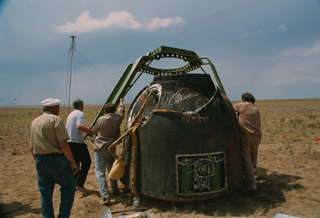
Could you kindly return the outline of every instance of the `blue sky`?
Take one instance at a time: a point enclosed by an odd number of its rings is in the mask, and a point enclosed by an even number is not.
[[[71,91],[71,100],[77,97],[82,98],[86,104],[102,104],[107,98],[127,65],[149,52],[162,45],[195,51],[199,56],[209,58],[215,66],[229,98],[238,101],[243,92],[250,92],[258,99],[320,98],[320,0],[266,0],[262,1],[248,0],[164,0],[158,1],[142,0],[118,1],[93,0],[89,1],[79,0],[66,0],[44,1],[40,0],[10,1],[0,0],[0,106],[31,105],[39,105],[42,100],[48,97],[59,98],[65,105],[68,93],[67,81],[68,54],[71,43],[70,35],[75,35],[77,52],[74,54]],[[152,76],[144,75],[126,96],[125,102],[130,103],[141,89],[152,81]]]

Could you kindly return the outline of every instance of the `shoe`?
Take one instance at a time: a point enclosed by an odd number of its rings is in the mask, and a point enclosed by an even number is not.
[[[113,196],[116,196],[120,193],[118,189],[117,191],[113,192],[112,193]]]
[[[101,204],[105,205],[106,204],[110,203],[110,197],[106,197],[108,198],[103,198]]]
[[[81,192],[85,193],[89,190],[86,189],[82,186],[83,187],[79,186],[76,186],[76,190]]]
[[[249,191],[256,191],[257,190],[257,186],[255,185],[251,185],[253,186],[248,186],[247,189]]]

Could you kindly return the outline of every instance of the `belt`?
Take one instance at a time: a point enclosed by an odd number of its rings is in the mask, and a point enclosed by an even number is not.
[[[52,153],[48,154],[36,154],[36,156],[59,156],[63,155],[63,153],[59,154],[61,153]]]

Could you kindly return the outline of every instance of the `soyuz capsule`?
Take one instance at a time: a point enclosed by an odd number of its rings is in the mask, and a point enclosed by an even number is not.
[[[138,125],[133,134],[126,135],[123,146],[128,146],[128,152],[124,155],[123,159],[126,164],[126,171],[120,181],[134,192],[158,199],[170,201],[197,201],[212,198],[234,190],[243,184],[243,177],[239,138],[235,113],[232,105],[226,94],[213,64],[206,58],[200,58],[192,51],[161,46],[154,51],[143,56],[126,69],[122,78],[127,78],[139,72],[147,73],[153,75],[153,80],[149,85],[142,89],[133,101],[129,109],[126,121],[126,128],[130,129],[134,125]],[[172,69],[160,69],[150,67],[149,63],[162,58],[179,58],[188,63],[184,67]],[[202,65],[209,65],[212,71],[216,81],[206,71],[202,74],[191,72],[197,69],[203,70]],[[114,97],[114,103],[127,92],[118,91],[119,95]],[[130,84],[132,79],[125,82]],[[141,123],[136,124],[138,118]]]

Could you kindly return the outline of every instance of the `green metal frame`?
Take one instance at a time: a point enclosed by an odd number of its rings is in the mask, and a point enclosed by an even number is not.
[[[160,75],[165,76],[178,75],[185,74],[197,69],[201,68],[204,73],[206,74],[205,70],[202,67],[202,65],[210,65],[210,67],[214,76],[220,91],[226,94],[217,72],[214,66],[210,60],[205,57],[200,58],[196,53],[192,51],[164,46],[160,46],[153,51],[148,53],[147,55],[142,56],[134,62],[128,65],[121,76],[110,95],[106,101],[101,108],[98,114],[93,122],[91,126],[92,127],[94,126],[99,117],[104,115],[104,107],[106,103],[111,102],[117,105],[119,103],[119,99],[124,97],[139,78],[143,72],[151,75]],[[153,60],[159,60],[162,58],[176,58],[181,59],[188,63],[184,66],[178,68],[170,69],[164,69],[154,68],[149,66]],[[138,72],[141,72],[134,82],[132,82]],[[205,63],[202,61],[207,59],[208,63]],[[88,134],[84,137],[86,137],[90,134]]]

